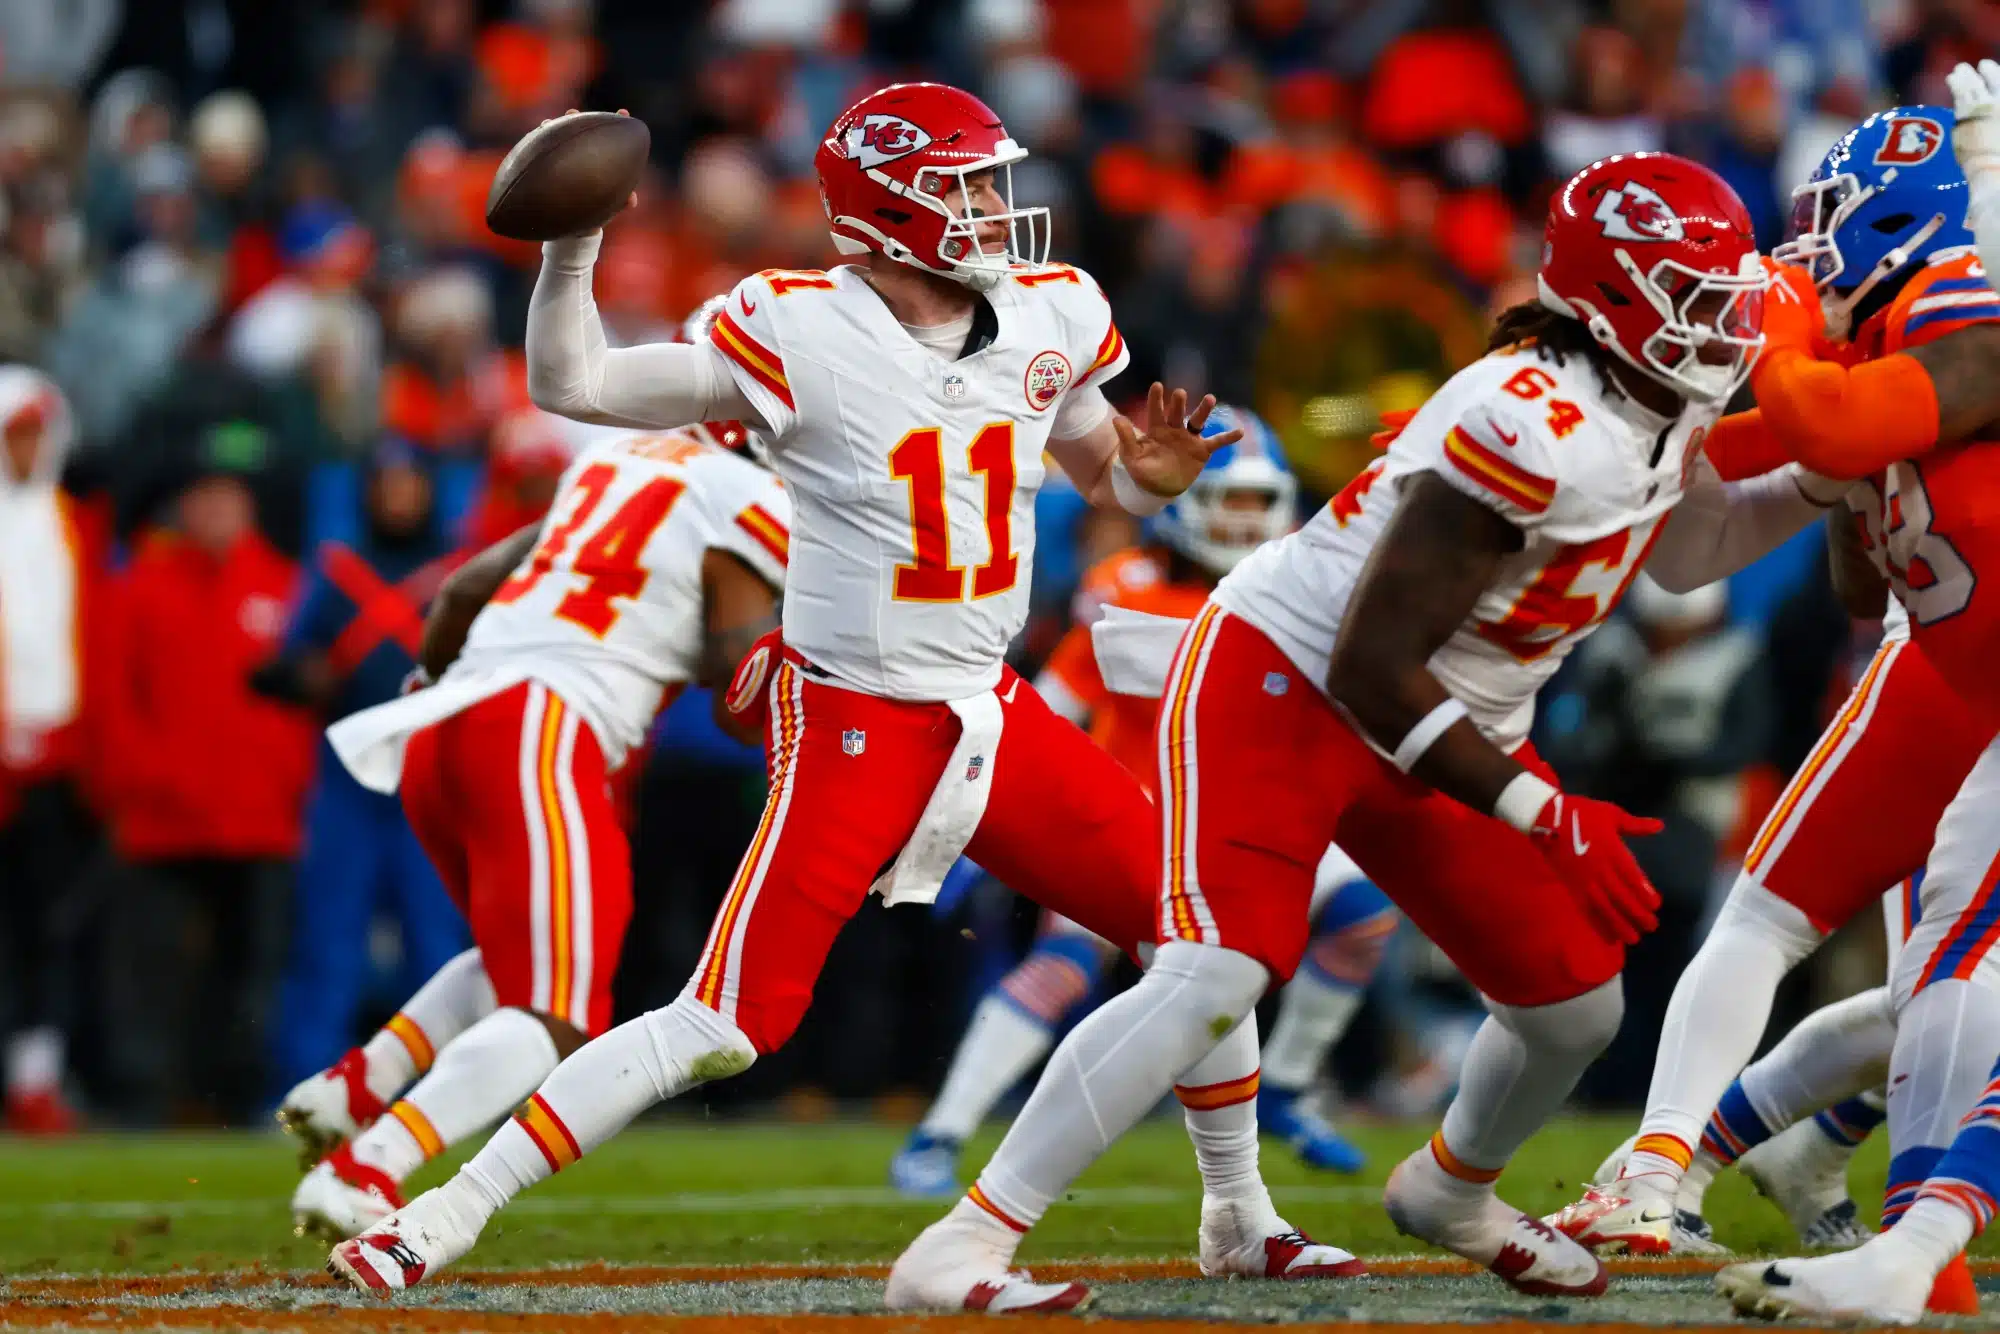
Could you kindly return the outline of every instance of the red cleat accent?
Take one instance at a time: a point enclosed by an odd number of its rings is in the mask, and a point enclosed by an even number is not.
[[[1567,1286],[1543,1280],[1522,1280],[1519,1276],[1532,1267],[1536,1258],[1532,1252],[1511,1243],[1503,1246],[1489,1266],[1489,1270],[1517,1291],[1527,1295],[1566,1297],[1593,1297],[1602,1295],[1608,1288],[1608,1273],[1600,1259],[1597,1263],[1592,1279],[1580,1286]],[[1558,1232],[1541,1220],[1523,1214],[1523,1219],[1532,1227],[1553,1239]]]
[[[331,1152],[324,1161],[340,1180],[351,1186],[378,1194],[392,1209],[401,1209],[406,1202],[401,1195],[398,1183],[383,1171],[355,1160],[349,1143],[343,1143]]]
[[[358,1128],[366,1128],[385,1112],[385,1105],[369,1091],[366,1082],[366,1060],[361,1048],[355,1047],[346,1052],[328,1071],[329,1075],[339,1077],[345,1085],[350,1116]]]
[[[1289,1267],[1296,1258],[1313,1243],[1301,1234],[1295,1232],[1265,1238],[1265,1278],[1290,1281],[1295,1280],[1353,1277],[1365,1274],[1367,1270],[1365,1263],[1357,1257],[1331,1264],[1309,1265],[1293,1271]]]
[[[1962,1253],[1950,1262],[1936,1277],[1926,1303],[1926,1311],[1933,1314],[1954,1315],[1978,1315],[1980,1308],[1978,1295],[1970,1270]]]
[[[400,1237],[390,1234],[367,1234],[356,1241],[372,1246],[386,1254],[402,1267],[405,1289],[418,1285],[427,1269],[427,1264],[406,1246]],[[369,1273],[364,1265],[364,1277]]]

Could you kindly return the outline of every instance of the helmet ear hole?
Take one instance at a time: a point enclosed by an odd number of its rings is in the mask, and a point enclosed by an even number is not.
[[[1906,230],[1916,222],[1915,215],[1904,212],[1889,215],[1875,220],[1869,224],[1873,230],[1886,235],[1895,235]]]
[[[1610,283],[1600,281],[1597,285],[1600,294],[1608,304],[1619,306],[1628,306],[1632,304],[1631,299]]]

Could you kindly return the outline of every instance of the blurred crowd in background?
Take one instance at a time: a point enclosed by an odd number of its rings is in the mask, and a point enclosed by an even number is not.
[[[356,787],[317,738],[324,723],[396,692],[429,594],[455,559],[538,515],[584,429],[527,404],[519,345],[538,252],[483,227],[491,171],[518,134],[567,107],[628,108],[652,128],[653,162],[638,208],[612,226],[598,270],[598,301],[614,343],[671,338],[684,315],[749,271],[833,264],[809,164],[819,134],[853,96],[895,79],[945,79],[984,95],[1035,157],[1013,176],[1020,199],[1054,207],[1056,257],[1086,266],[1109,292],[1134,361],[1110,392],[1129,400],[1155,378],[1254,407],[1276,428],[1314,505],[1365,464],[1379,413],[1413,406],[1481,349],[1489,313],[1530,295],[1546,195],[1561,177],[1606,152],[1670,147],[1716,166],[1744,196],[1765,245],[1782,238],[1790,189],[1860,115],[1897,102],[1944,102],[1943,73],[2000,47],[2000,4],[1966,0],[9,0],[0,7],[0,358],[47,374],[0,374],[0,1012],[10,1128],[248,1121],[382,1018],[466,937],[392,803]],[[1661,1007],[1748,830],[1810,745],[1873,630],[1848,625],[1828,591],[1816,532],[1729,584],[1679,599],[1647,590],[1568,667],[1545,702],[1539,740],[1569,780],[1670,824],[1640,851],[1670,903],[1664,928],[1635,955],[1625,1036],[1589,1086],[1604,1101],[1642,1093]],[[930,1089],[973,997],[1017,952],[1033,920],[990,884],[938,911],[864,912],[831,961],[801,1039],[710,1098],[810,1113]],[[716,734],[690,692],[624,784],[635,825],[640,904],[619,980],[624,1013],[678,991],[762,800],[760,760]],[[1421,1112],[1445,1091],[1470,1002],[1418,939],[1405,940],[1335,1066],[1353,1107]],[[1061,633],[1082,570],[1142,535],[1053,482],[1043,501],[1034,618],[1016,656],[1030,670]],[[1866,940],[1831,953],[1790,1005],[1880,979]],[[56,528],[26,522],[60,477]]]

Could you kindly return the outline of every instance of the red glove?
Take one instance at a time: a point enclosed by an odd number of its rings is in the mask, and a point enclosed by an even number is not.
[[[783,655],[782,628],[772,628],[758,639],[737,666],[729,683],[719,699],[726,715],[725,727],[740,739],[749,742],[759,742],[767,735],[770,715],[768,687],[771,675]]]
[[[1625,836],[1658,834],[1665,827],[1659,820],[1632,816],[1612,803],[1558,792],[1546,801],[1530,832],[1549,865],[1575,896],[1589,918],[1606,937],[1630,946],[1657,926],[1661,898],[1626,846]]]

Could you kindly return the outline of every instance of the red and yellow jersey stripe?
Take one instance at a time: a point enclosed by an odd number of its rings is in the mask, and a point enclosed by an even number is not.
[[[1509,504],[1530,514],[1543,514],[1553,502],[1556,484],[1553,479],[1540,476],[1522,468],[1493,449],[1475,440],[1460,427],[1454,426],[1447,434],[1444,444],[1445,457],[1459,473]]]
[[[1124,353],[1125,343],[1114,321],[1108,327],[1092,361],[1079,378],[1079,383],[1087,382],[1101,369],[1112,364]]]
[[[735,517],[735,523],[766,549],[780,565],[788,564],[789,532],[785,524],[760,505],[751,504]]]
[[[711,330],[711,342],[749,375],[756,382],[773,394],[789,409],[796,409],[779,354],[760,343],[743,329],[727,308],[718,317]]]

